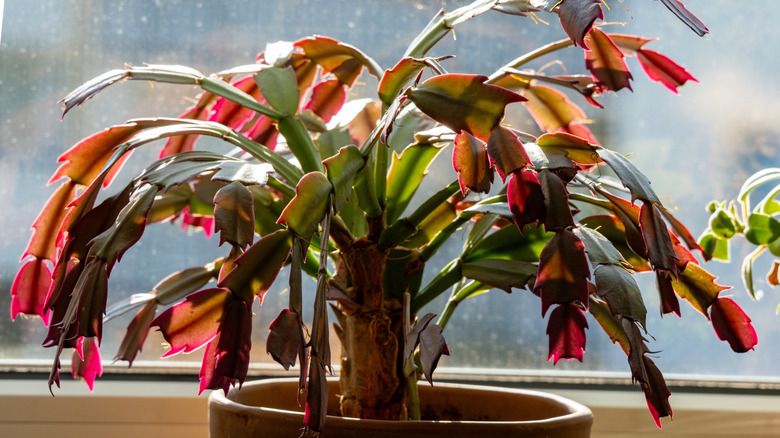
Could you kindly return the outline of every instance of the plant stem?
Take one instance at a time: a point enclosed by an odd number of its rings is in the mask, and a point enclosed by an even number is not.
[[[572,46],[573,42],[569,39],[565,39],[548,44],[513,60],[491,75],[486,83],[494,83],[508,74],[504,69],[516,69],[531,61],[558,50]]]
[[[285,115],[279,119],[278,124],[279,132],[285,137],[288,146],[300,163],[304,173],[314,172],[315,171],[324,172],[324,170],[318,150],[307,130],[301,121],[293,115]]]

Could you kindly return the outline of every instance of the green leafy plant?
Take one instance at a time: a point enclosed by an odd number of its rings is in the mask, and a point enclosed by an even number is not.
[[[59,384],[60,353],[73,348],[72,373],[91,384],[100,372],[99,347],[104,319],[125,312],[136,312],[115,358],[132,363],[153,326],[171,346],[168,355],[204,348],[199,388],[225,390],[247,378],[253,304],[261,301],[282,268],[289,264],[289,304],[271,324],[266,349],[285,369],[299,364],[301,394],[305,393],[306,428],[319,432],[325,422],[326,375],[332,371],[327,309],[329,303],[336,316],[335,332],[341,343],[341,413],[347,416],[387,419],[420,418],[415,384],[422,375],[429,380],[441,356],[449,353],[442,332],[454,310],[468,298],[491,289],[527,289],[541,298],[542,317],[548,314],[549,360],[583,359],[587,311],[627,356],[632,375],[642,388],[655,421],[672,414],[667,387],[646,346],[646,308],[633,274],[652,270],[656,277],[664,313],[679,313],[679,296],[713,321],[714,330],[737,351],[751,350],[758,340],[748,318],[733,300],[718,296],[723,289],[697,262],[691,251],[701,249],[689,232],[661,202],[645,176],[624,156],[600,145],[585,123],[585,114],[563,91],[578,95],[597,108],[599,94],[631,88],[632,76],[625,58],[636,57],[649,77],[673,91],[694,77],[668,57],[644,47],[652,40],[608,32],[593,22],[604,17],[599,1],[479,0],[465,7],[436,15],[392,68],[386,70],[357,48],[323,36],[270,44],[255,62],[210,75],[183,66],[145,65],[112,70],[82,85],[63,99],[65,114],[113,84],[135,79],[200,87],[198,103],[179,118],[138,118],[91,135],[63,154],[52,182],[62,181],[33,224],[34,232],[12,289],[12,314],[38,314],[50,328],[44,344],[58,350],[48,385]],[[568,37],[518,57],[490,76],[446,72],[446,58],[428,58],[428,51],[457,25],[491,11],[512,14],[525,21],[547,12],[557,14]],[[105,316],[111,269],[142,236],[147,224],[174,220],[217,233],[227,255],[209,264],[172,273],[150,292],[116,303]],[[96,201],[134,149],[165,139],[160,157],[112,195]],[[526,68],[529,62],[573,46],[582,47],[587,74],[550,75]],[[441,153],[450,153],[458,179],[435,189],[418,205],[410,208],[431,163]],[[469,228],[461,254],[424,284],[422,275],[428,261],[458,229]],[[524,107],[543,132],[539,137],[501,124],[508,107]],[[378,100],[348,100],[348,92],[365,71],[378,80]],[[313,322],[303,323],[302,274],[317,278]],[[662,2],[701,36],[708,31],[678,0]],[[417,314],[436,297],[450,293],[441,316]],[[223,153],[197,148],[200,137],[214,137],[233,150]]]
[[[776,257],[780,257],[780,222],[777,218],[780,211],[780,187],[777,183],[780,178],[780,168],[768,168],[757,172],[749,177],[741,187],[736,199],[729,201],[712,201],[706,208],[711,214],[707,228],[699,239],[705,257],[727,262],[731,259],[730,240],[740,235],[750,244],[756,248],[743,259],[741,272],[743,284],[753,299],[759,299],[760,297],[754,286],[754,265],[759,256],[767,252]],[[775,287],[779,284],[778,273],[780,262],[775,258],[765,279],[770,286]],[[754,206],[751,201],[758,196],[762,197]]]

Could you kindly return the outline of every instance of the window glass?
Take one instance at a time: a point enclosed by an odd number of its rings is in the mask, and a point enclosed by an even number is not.
[[[409,41],[441,7],[453,9],[466,1],[341,0],[233,1],[125,1],[30,0],[8,2],[5,6],[0,44],[0,162],[0,240],[0,308],[8,309],[10,286],[30,234],[29,225],[56,186],[43,187],[57,166],[56,157],[84,136],[134,117],[179,115],[192,103],[197,91],[186,87],[134,82],[111,87],[60,121],[59,99],[86,80],[127,63],[184,64],[209,73],[252,61],[268,42],[297,39],[314,34],[327,35],[361,48],[387,69],[400,57]],[[763,167],[778,166],[780,95],[774,76],[779,68],[776,53],[780,8],[770,0],[753,1],[750,8],[736,8],[727,0],[688,1],[712,32],[705,40],[697,37],[657,2],[630,2],[630,14],[613,1],[611,19],[628,22],[622,32],[662,38],[651,47],[682,63],[700,82],[685,85],[678,96],[646,78],[635,59],[628,60],[634,74],[633,90],[601,98],[607,109],[600,111],[573,97],[596,123],[593,130],[604,145],[627,155],[649,176],[655,189],[697,235],[706,227],[708,200],[734,197],[746,176]],[[554,368],[547,361],[547,339],[538,298],[523,289],[510,294],[495,290],[464,302],[445,331],[453,356],[443,359],[442,366],[490,369],[499,372],[522,369],[618,372],[628,375],[625,356],[592,321],[584,363],[562,361]],[[778,343],[780,320],[775,311],[780,295],[762,282],[765,298],[752,303],[742,288],[738,262],[730,265],[707,264],[706,268],[721,278],[718,283],[736,286],[733,295],[753,319],[761,340],[755,351],[737,356],[719,339],[703,316],[683,303],[683,319],[659,316],[653,276],[638,275],[646,297],[651,348],[659,351],[658,366],[666,373],[780,379]],[[545,43],[566,37],[552,16],[548,25],[492,12],[461,26],[438,46],[432,56],[457,55],[444,63],[448,71],[490,74],[506,62]],[[142,241],[125,255],[111,276],[109,301],[150,290],[155,283],[175,270],[204,264],[228,253],[217,238],[206,239],[201,231],[182,231],[178,225],[160,224],[149,227]],[[38,319],[0,318],[0,361],[49,360],[54,352],[39,347],[46,331]],[[253,357],[257,363],[271,363],[263,345],[269,323],[286,303],[284,272],[257,312]],[[124,333],[128,317],[111,321],[105,328],[102,355],[110,361]],[[160,335],[153,333],[139,361],[157,359],[163,352]],[[429,178],[447,182],[453,179],[446,151]],[[139,168],[159,152],[154,146],[137,151],[126,168]],[[452,243],[432,262],[431,273],[458,254],[459,243]],[[572,69],[584,68],[581,51],[569,49],[561,56]],[[509,117],[516,126],[535,132],[529,117],[519,108]],[[353,92],[371,97],[377,82],[368,76]],[[564,73],[561,66],[544,59],[531,67]],[[732,257],[739,261],[749,248],[733,248]],[[433,302],[425,311],[440,312],[444,301]],[[200,352],[177,360],[200,362]],[[755,270],[766,272],[767,260]]]

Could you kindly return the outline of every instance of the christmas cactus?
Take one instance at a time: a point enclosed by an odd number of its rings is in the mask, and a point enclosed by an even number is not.
[[[135,119],[89,136],[64,153],[51,182],[60,184],[33,224],[34,231],[12,289],[12,314],[39,315],[49,328],[44,344],[57,350],[48,385],[59,384],[60,357],[65,349],[73,350],[72,373],[91,384],[100,372],[100,344],[113,267],[142,236],[148,223],[175,221],[217,233],[226,255],[210,264],[177,271],[159,282],[152,292],[116,303],[109,314],[135,312],[115,359],[132,363],[152,328],[160,331],[171,348],[166,356],[203,348],[200,389],[223,389],[245,382],[248,368],[253,312],[284,267],[288,267],[289,304],[270,325],[266,350],[286,369],[298,364],[307,429],[317,432],[325,424],[326,375],[333,372],[329,335],[328,307],[335,313],[334,330],[340,342],[341,415],[365,418],[402,420],[420,418],[415,384],[423,376],[429,381],[440,357],[449,353],[442,331],[457,305],[488,289],[524,289],[540,297],[542,318],[546,316],[550,360],[582,359],[586,343],[587,314],[625,352],[633,379],[642,387],[654,421],[672,414],[664,377],[648,355],[645,304],[633,274],[651,271],[655,276],[663,314],[680,313],[680,297],[711,320],[718,336],[738,351],[751,350],[758,341],[748,318],[692,255],[703,248],[659,198],[644,175],[629,159],[601,144],[587,127],[585,112],[568,97],[579,96],[592,107],[600,108],[599,95],[631,88],[632,75],[626,60],[635,56],[648,77],[673,91],[694,77],[673,60],[648,48],[652,39],[611,32],[612,27],[594,24],[605,17],[599,0],[480,0],[456,10],[436,15],[392,68],[384,69],[358,48],[323,36],[269,44],[253,63],[208,75],[184,66],[144,65],[112,70],[82,85],[63,99],[65,114],[111,85],[133,80],[180,84],[201,89],[196,104],[182,116]],[[517,16],[518,26],[557,14],[566,36],[514,59],[490,76],[447,71],[447,59],[428,57],[429,50],[460,23],[496,11]],[[528,69],[528,63],[574,46],[583,50],[584,74],[551,75]],[[133,149],[165,140],[158,159],[112,193],[103,195]],[[449,153],[458,178],[431,190],[422,202],[412,204],[433,159]],[[424,283],[425,265],[455,231],[468,228],[461,254]],[[506,111],[524,111],[538,124],[540,136],[522,132],[502,122]],[[349,90],[365,73],[377,79],[377,99],[349,99]],[[313,321],[303,321],[302,274],[316,278]],[[661,2],[700,36],[708,29],[677,0]],[[450,296],[440,316],[418,312],[443,293]],[[227,148],[201,147],[202,137],[215,137]]]

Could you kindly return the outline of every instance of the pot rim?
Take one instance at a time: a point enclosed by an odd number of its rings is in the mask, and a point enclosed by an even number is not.
[[[559,395],[541,391],[481,385],[450,383],[437,383],[433,388],[440,388],[478,390],[525,395],[550,400],[567,408],[570,413],[539,420],[482,421],[478,420],[417,420],[413,423],[425,427],[438,428],[445,424],[470,425],[475,425],[487,423],[495,423],[511,427],[515,425],[533,426],[537,425],[541,426],[553,423],[566,424],[577,423],[592,419],[592,413],[590,409],[580,403]],[[217,404],[226,409],[238,412],[281,415],[285,417],[299,419],[303,424],[304,412],[260,406],[247,405],[235,401],[230,398],[240,389],[234,387],[229,390],[227,397],[222,390],[213,390],[208,398],[209,405]],[[387,428],[392,428],[396,425],[402,425],[412,421],[377,420],[327,415],[327,424],[341,423],[350,424],[355,422]],[[270,378],[251,381],[244,384],[240,390],[251,390],[268,385],[282,383],[298,382],[298,378]],[[328,378],[330,383],[338,378]]]

